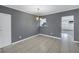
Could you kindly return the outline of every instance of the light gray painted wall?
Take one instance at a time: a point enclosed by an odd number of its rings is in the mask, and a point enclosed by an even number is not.
[[[45,16],[47,19],[48,28],[44,29],[46,28],[40,28],[40,33],[51,35],[55,36],[60,37],[61,37],[61,33],[60,35],[61,31],[61,17],[63,16],[74,15],[75,24],[74,25],[74,37],[75,41],[79,41],[79,9],[74,9],[76,10],[72,10],[58,13]],[[51,34],[51,33],[52,33],[53,34]]]
[[[12,26],[11,24],[12,28],[12,42],[15,42],[28,37],[34,35],[38,34],[39,32],[39,21],[37,21],[35,20],[35,16],[30,14],[26,13],[16,10],[2,6],[0,6],[0,13],[2,13],[11,14],[12,16],[11,20],[12,18]],[[22,36],[22,38],[20,39],[17,37]]]

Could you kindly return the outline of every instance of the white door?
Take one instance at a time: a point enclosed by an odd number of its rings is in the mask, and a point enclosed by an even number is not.
[[[2,13],[0,13],[0,48],[4,47],[11,44],[11,15]]]

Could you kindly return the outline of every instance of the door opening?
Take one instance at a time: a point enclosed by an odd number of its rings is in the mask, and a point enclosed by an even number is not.
[[[61,34],[62,40],[64,40],[73,41],[74,39],[74,15],[70,15],[68,16],[63,16],[61,19]]]

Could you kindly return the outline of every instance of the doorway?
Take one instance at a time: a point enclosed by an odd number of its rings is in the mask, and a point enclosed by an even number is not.
[[[61,19],[61,36],[63,40],[72,41],[74,40],[74,15],[71,15],[67,16],[63,16]]]
[[[4,47],[11,44],[11,15],[2,13],[0,13],[0,48]]]

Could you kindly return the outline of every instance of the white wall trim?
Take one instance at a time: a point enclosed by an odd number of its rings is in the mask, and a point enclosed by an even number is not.
[[[75,43],[79,43],[79,41],[72,41]]]
[[[52,38],[61,39],[60,37],[53,36],[45,34],[37,34],[40,35]]]
[[[31,36],[27,38],[14,42],[11,44],[14,44],[27,40],[35,37],[39,35],[40,34],[36,34],[36,35]]]
[[[31,36],[27,38],[23,39],[13,43],[11,44],[13,45],[20,42],[33,38],[40,35],[52,38],[60,39],[62,38],[57,37],[44,34],[37,34],[32,36]]]
[[[13,43],[11,44],[13,45],[20,42],[33,38],[40,35],[52,38],[61,39],[60,37],[57,37],[44,34],[37,34],[32,36],[31,36],[27,38],[23,39]]]

